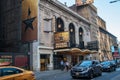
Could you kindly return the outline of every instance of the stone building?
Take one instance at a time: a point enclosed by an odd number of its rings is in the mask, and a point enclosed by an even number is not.
[[[95,50],[99,52],[98,47],[99,49],[99,43],[98,36],[99,28],[97,24],[97,18],[98,14],[97,13],[97,9],[94,5],[90,4],[82,5],[77,5],[76,7],[76,4],[72,6],[69,8],[76,12],[80,15],[87,19],[91,24],[90,25],[90,34],[91,40],[92,41],[88,42],[88,49],[90,49]],[[99,59],[99,54],[96,54],[92,55],[91,53],[92,58],[95,59],[95,58]],[[94,48],[92,48],[92,45],[94,45]]]
[[[41,0],[40,5],[40,22],[41,20],[40,29],[39,39],[40,41],[39,51],[40,57],[40,62],[41,70],[51,69],[52,68],[56,69],[60,68],[60,61],[62,58],[65,62],[66,60],[68,61],[73,65],[74,65],[80,61],[87,59],[98,59],[100,58],[97,56],[93,56],[89,54],[96,53],[97,55],[97,51],[95,50],[88,50],[88,42],[90,42],[92,41],[91,32],[91,22],[77,13],[70,9],[65,5],[56,0],[50,1],[45,0]]]
[[[84,5],[74,5],[70,7],[73,11],[77,12],[77,13],[85,18],[90,21],[91,25],[90,27],[91,37],[91,41],[97,41],[98,43],[98,47],[97,49],[99,50],[97,50],[99,54],[96,55],[97,56],[99,57],[96,59],[100,59],[102,61],[106,60],[110,60],[113,59],[112,53],[111,50],[111,46],[113,46],[117,48],[117,38],[112,34],[107,31],[106,27],[106,23],[103,19],[99,17],[97,13],[97,9],[94,5],[90,4],[86,4]],[[94,56],[92,55],[93,58],[95,55]]]
[[[106,23],[103,19],[98,16],[97,19],[97,23],[99,27],[99,38],[100,46],[99,44],[100,48],[99,51],[100,49],[100,59],[101,61],[108,60],[112,60],[113,59],[113,55],[114,51],[112,52],[111,46],[112,48],[113,46],[115,50],[115,47],[117,50],[117,37],[112,34],[111,33],[107,31],[106,27]]]

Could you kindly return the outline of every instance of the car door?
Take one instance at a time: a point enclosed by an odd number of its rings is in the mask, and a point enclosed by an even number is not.
[[[93,72],[95,75],[99,73],[99,66],[96,65],[98,65],[97,61],[93,61],[93,65],[92,63],[93,67]]]
[[[101,68],[100,62],[96,61],[96,70],[95,68],[96,74],[101,74],[102,73]]]
[[[93,74],[96,74],[96,66],[95,61],[92,61],[92,66]]]
[[[14,80],[30,80],[28,79],[27,78],[25,72],[26,71],[22,71],[18,69],[16,69],[15,71],[16,75],[15,73],[14,77],[15,75]]]

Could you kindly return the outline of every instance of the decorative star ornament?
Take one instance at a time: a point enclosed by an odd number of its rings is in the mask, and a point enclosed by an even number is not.
[[[32,17],[34,18],[29,18],[23,21],[23,22],[26,26],[25,27],[25,33],[29,27],[31,29],[34,30],[34,29],[32,24],[36,17]],[[28,8],[28,17],[29,17],[31,13],[30,8]]]
[[[32,17],[34,18],[27,19],[22,22],[26,25],[25,29],[25,33],[29,27],[30,28],[33,30],[34,30],[34,29],[32,24],[36,17]]]

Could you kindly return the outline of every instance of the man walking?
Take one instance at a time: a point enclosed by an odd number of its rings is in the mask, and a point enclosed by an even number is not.
[[[64,61],[62,60],[61,59],[60,64],[61,69],[63,72],[64,66]]]

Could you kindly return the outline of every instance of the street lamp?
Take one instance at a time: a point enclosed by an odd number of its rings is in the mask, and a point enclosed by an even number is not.
[[[113,1],[108,2],[110,3],[114,3],[120,1],[120,0],[115,0]]]

